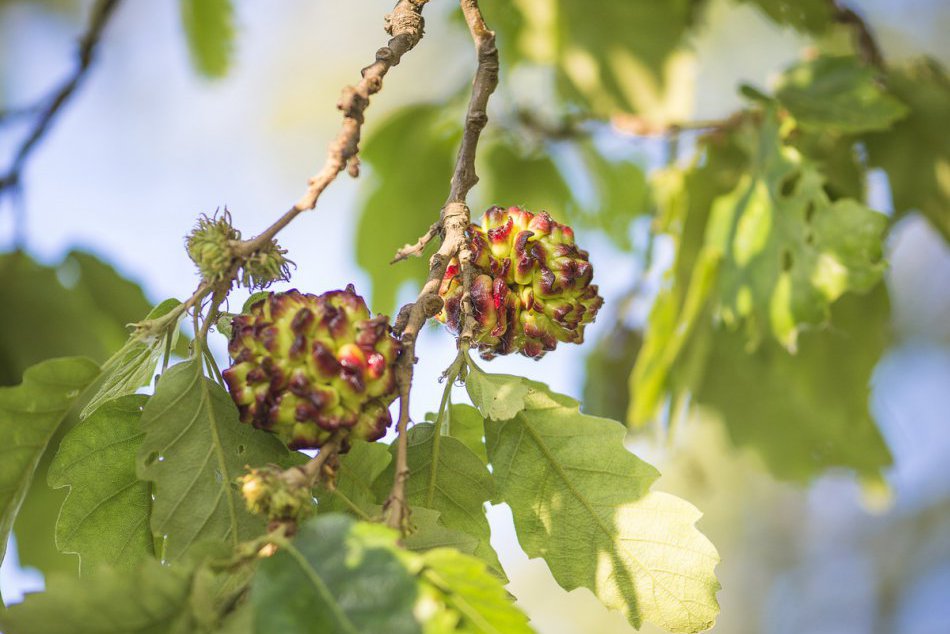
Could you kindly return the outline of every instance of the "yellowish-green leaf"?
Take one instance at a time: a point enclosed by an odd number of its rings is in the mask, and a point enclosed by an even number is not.
[[[229,69],[232,61],[235,35],[233,6],[231,0],[180,0],[183,24],[193,65],[197,71],[209,78],[219,78],[224,76]]]
[[[898,99],[884,91],[877,79],[874,72],[854,56],[824,56],[800,63],[787,70],[780,79],[775,95],[780,102],[802,126],[827,132],[852,133],[886,129],[896,121],[906,116],[909,110]]]
[[[530,557],[544,557],[558,583],[567,590],[587,587],[609,608],[620,611],[635,628],[648,621],[673,632],[698,632],[711,627],[719,610],[715,595],[719,585],[713,571],[719,559],[714,546],[694,527],[701,514],[687,502],[673,496],[648,490],[659,474],[655,469],[626,450],[623,443],[625,428],[618,422],[580,414],[576,402],[548,390],[541,384],[509,376],[529,391],[521,400],[525,406],[510,419],[486,421],[488,452],[496,485],[496,502],[511,506],[520,545]],[[473,402],[481,408],[487,405],[482,394],[470,392]],[[498,375],[493,381],[499,385],[504,379]]]

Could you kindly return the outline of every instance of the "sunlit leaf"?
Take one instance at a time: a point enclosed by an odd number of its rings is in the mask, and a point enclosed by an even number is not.
[[[780,78],[775,95],[780,102],[802,126],[841,133],[857,133],[872,130],[882,130],[907,115],[908,109],[896,98],[885,92],[878,82],[874,72],[854,56],[824,56],[800,63],[787,70]]]
[[[687,502],[667,494],[648,491],[659,472],[624,449],[624,426],[614,421],[583,415],[572,400],[549,391],[541,384],[510,376],[508,381],[521,383],[529,392],[519,400],[525,405],[512,419],[486,421],[488,452],[496,485],[495,501],[511,506],[520,545],[530,557],[544,557],[558,583],[568,591],[582,586],[591,590],[607,607],[620,611],[635,628],[648,621],[674,632],[697,632],[711,627],[719,610],[715,595],[720,585],[712,571],[719,560],[714,546],[693,526],[701,514]],[[470,391],[474,403],[481,408],[490,405],[481,393]]]
[[[99,372],[98,366],[90,360],[82,358],[62,358],[46,361],[28,369],[20,386],[0,388],[0,444],[4,457],[0,464],[0,562],[5,552],[8,537],[20,507],[34,478],[34,472],[49,443],[65,417],[84,389],[94,381]]]
[[[56,523],[56,544],[62,552],[79,554],[81,575],[95,573],[104,566],[125,569],[134,568],[142,559],[154,555],[152,534],[148,523],[151,501],[148,483],[137,480],[135,458],[144,435],[139,428],[139,421],[147,396],[129,395],[106,403],[84,422],[71,430],[64,438],[49,469],[48,482],[54,488],[68,487],[69,492]]]
[[[759,130],[748,130],[744,142],[752,161],[752,170],[741,178],[736,189],[713,202],[706,238],[707,247],[722,258],[718,279],[718,312],[731,327],[743,322],[754,342],[768,332],[789,350],[795,350],[797,334],[804,324],[822,324],[827,318],[829,304],[848,291],[863,292],[874,286],[883,273],[882,241],[888,218],[851,199],[840,199],[832,203],[823,189],[823,176],[795,151],[782,143],[775,114],[767,112]]]
[[[146,435],[138,454],[138,476],[154,483],[154,498],[151,522],[152,532],[165,537],[163,559],[170,561],[178,560],[194,545],[203,540],[219,540],[234,543],[260,535],[264,530],[263,520],[249,515],[234,480],[244,473],[245,467],[287,462],[291,453],[272,435],[239,422],[237,410],[230,397],[220,385],[203,376],[201,359],[193,359],[171,367],[161,378],[142,415],[141,426]]]
[[[453,549],[441,548],[424,553],[422,557],[424,567],[421,573],[423,601],[427,598],[440,604],[440,612],[426,623],[425,634],[440,634],[444,632],[454,632],[460,634],[529,634],[533,632],[526,617],[512,602],[499,579],[488,571],[484,562],[464,555]]]
[[[592,12],[588,1],[574,0],[551,2],[547,0],[529,0],[515,3],[494,0],[484,3],[489,21],[499,32],[499,47],[507,69],[523,62],[553,65],[560,94],[583,111],[608,116],[619,111],[640,113],[656,121],[676,120],[688,115],[691,79],[687,54],[682,46],[682,39],[695,18],[700,3],[682,0],[659,3],[647,0],[602,3]]]
[[[886,132],[869,134],[864,137],[871,166],[886,169],[896,212],[900,215],[919,210],[945,238],[950,242],[950,135],[943,132],[950,117],[950,78],[942,67],[933,60],[925,59],[891,71],[887,77],[887,88],[910,108],[910,114]]]

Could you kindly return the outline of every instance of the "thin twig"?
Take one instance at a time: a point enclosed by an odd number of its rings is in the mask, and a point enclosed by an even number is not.
[[[425,234],[418,239],[414,244],[407,244],[398,250],[390,264],[394,264],[413,256],[416,257],[421,257],[425,248],[431,240],[435,238],[439,233],[441,226],[440,222],[437,221],[428,228]]]
[[[837,0],[829,0],[831,4],[835,21],[851,28],[857,51],[864,62],[876,68],[885,69],[885,61],[882,51],[867,22],[851,8],[843,5]]]
[[[307,189],[299,201],[259,235],[235,245],[233,250],[235,258],[228,284],[234,280],[243,261],[270,245],[275,236],[301,213],[314,208],[321,194],[347,166],[352,175],[358,175],[357,157],[365,111],[370,103],[370,97],[381,90],[383,79],[390,69],[398,64],[406,53],[414,48],[423,37],[424,25],[422,10],[428,0],[400,0],[390,14],[386,16],[386,31],[392,36],[387,44],[376,52],[376,61],[361,70],[362,78],[356,86],[349,86],[344,89],[338,105],[344,116],[339,134],[329,146],[325,163],[321,170],[309,179]],[[200,302],[217,287],[217,283],[202,281],[189,299],[164,317],[151,324],[149,328],[160,328]]]
[[[69,102],[77,89],[87,75],[90,68],[105,28],[119,3],[119,0],[100,0],[93,9],[88,29],[80,40],[75,70],[51,96],[46,106],[39,110],[39,116],[33,128],[16,151],[11,164],[5,175],[0,180],[0,195],[6,188],[15,188],[20,181],[25,164],[40,142],[49,131],[58,114],[62,111],[64,105]],[[30,108],[22,111],[29,112]]]
[[[406,432],[410,418],[409,399],[414,369],[416,339],[426,321],[441,311],[442,301],[437,292],[451,258],[458,257],[462,265],[464,286],[463,299],[463,327],[460,345],[463,349],[469,346],[473,324],[470,295],[471,271],[471,253],[467,246],[466,231],[471,221],[466,199],[468,193],[478,180],[474,165],[477,146],[481,133],[487,123],[486,105],[498,82],[499,65],[494,33],[488,30],[476,0],[459,0],[476,48],[477,66],[462,139],[447,201],[441,212],[439,223],[442,242],[439,249],[430,259],[427,279],[415,302],[403,307],[397,324],[403,349],[395,369],[400,399],[396,461],[393,487],[385,506],[386,523],[391,527],[402,531],[408,526],[409,510],[404,488],[409,475]]]

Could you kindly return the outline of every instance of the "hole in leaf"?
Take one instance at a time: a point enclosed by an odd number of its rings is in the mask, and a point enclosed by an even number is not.
[[[242,444],[240,444],[237,449],[237,454],[239,455],[243,455],[246,451],[246,446]]]
[[[806,222],[811,223],[813,219],[816,210],[815,205],[813,201],[809,201],[806,207],[804,217]]]
[[[784,177],[780,185],[780,192],[783,197],[789,197],[794,193],[801,177],[801,172],[797,170]]]
[[[784,250],[782,253],[782,269],[787,272],[791,269],[794,262],[792,254],[789,250]]]

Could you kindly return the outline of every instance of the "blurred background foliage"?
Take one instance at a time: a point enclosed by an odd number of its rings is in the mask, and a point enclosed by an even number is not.
[[[503,71],[480,149],[473,212],[497,203],[545,210],[573,225],[590,256],[608,303],[584,346],[551,354],[541,363],[500,359],[492,367],[528,375],[582,398],[584,411],[629,422],[631,447],[662,468],[660,486],[692,501],[707,514],[700,525],[722,552],[722,632],[950,632],[950,474],[945,456],[950,447],[950,248],[950,80],[949,5],[938,0],[839,2],[827,0],[630,0],[602,3],[573,0],[481,0],[489,24],[497,31]],[[195,216],[228,203],[245,235],[267,225],[319,161],[338,120],[331,104],[380,43],[387,0],[358,3],[289,2],[261,7],[232,0],[182,0],[178,3],[124,3],[104,35],[100,62],[14,190],[0,197],[0,306],[0,385],[16,385],[26,367],[48,357],[81,354],[102,362],[123,344],[127,328],[164,297],[189,294],[195,282],[180,244]],[[453,3],[432,2],[424,42],[391,75],[369,111],[359,180],[342,184],[281,238],[299,267],[293,284],[316,292],[357,279],[378,312],[393,313],[425,276],[421,260],[390,266],[394,251],[427,230],[444,200],[460,133],[474,59]],[[30,110],[70,68],[72,48],[93,4],[76,0],[0,1],[0,150],[11,153],[30,126]],[[508,572],[512,589],[541,632],[625,632],[629,627],[582,591],[561,592],[539,560],[528,561],[517,545],[505,507],[492,508],[493,544]],[[4,563],[3,594],[40,582],[29,571],[76,570],[75,560],[54,550],[51,529],[63,495],[39,484],[32,488],[14,529],[21,571]],[[433,327],[422,339],[418,406],[417,421],[438,402],[435,378],[451,356],[446,337]]]

